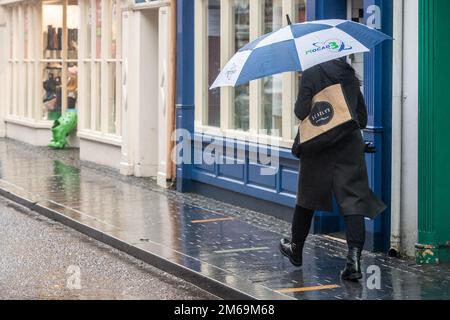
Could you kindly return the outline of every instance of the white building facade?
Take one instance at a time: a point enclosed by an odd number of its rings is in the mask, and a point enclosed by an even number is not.
[[[75,109],[78,114],[78,129],[69,139],[70,146],[80,148],[80,159],[115,168],[125,175],[158,176],[163,185],[167,174],[167,148],[168,106],[170,102],[168,91],[171,81],[168,74],[169,44],[171,8],[169,1],[155,1],[140,3],[130,0],[1,0],[0,5],[0,36],[3,44],[0,50],[1,73],[0,132],[2,136],[39,146],[47,146],[51,139],[51,129],[54,120],[69,109]]]

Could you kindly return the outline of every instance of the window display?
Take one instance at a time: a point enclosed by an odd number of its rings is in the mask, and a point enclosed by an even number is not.
[[[43,1],[42,8],[43,37],[45,46],[43,55],[44,69],[43,81],[44,87],[44,96],[43,100],[44,106],[43,118],[49,120],[57,120],[65,110],[77,108],[77,92],[78,88],[77,79],[78,70],[77,66],[78,52],[78,8],[77,1],[72,1],[62,0],[60,1]]]
[[[41,1],[19,1],[5,7],[7,14],[9,54],[8,65],[7,102],[9,106],[7,118],[25,125],[36,125],[40,128],[48,126],[68,109],[80,114],[80,128],[89,134],[112,135],[121,136],[121,93],[122,85],[121,34],[122,12],[121,8],[126,0],[43,0]]]

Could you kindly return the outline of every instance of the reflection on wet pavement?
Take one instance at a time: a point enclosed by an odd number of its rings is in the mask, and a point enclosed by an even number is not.
[[[257,298],[336,299],[450,299],[450,266],[416,266],[406,261],[393,260],[383,255],[365,254],[363,267],[376,266],[381,270],[380,288],[371,289],[370,284],[377,284],[370,274],[360,283],[345,283],[340,280],[339,273],[344,263],[345,245],[314,235],[306,246],[304,254],[304,267],[300,269],[294,268],[277,250],[279,239],[284,236],[280,231],[260,226],[261,221],[253,223],[247,219],[241,219],[232,212],[241,210],[235,207],[231,211],[229,205],[214,210],[195,201],[188,201],[189,195],[181,195],[160,190],[154,185],[150,188],[138,183],[139,179],[124,180],[85,165],[81,165],[76,156],[76,150],[66,151],[61,158],[44,149],[32,147],[7,140],[0,140],[0,188],[13,193],[142,249],[152,252],[179,265],[189,268]]]

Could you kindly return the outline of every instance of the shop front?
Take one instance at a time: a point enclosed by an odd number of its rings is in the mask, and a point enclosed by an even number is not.
[[[450,8],[450,2],[443,0],[419,0],[419,7],[419,62],[418,107],[419,111],[418,118],[419,137],[418,144],[418,175],[419,179],[418,188],[418,243],[416,247],[416,255],[418,263],[441,263],[450,261],[450,219],[448,214],[450,207],[448,196],[450,192],[450,168],[448,159],[450,155],[450,148],[448,141],[450,134],[448,127],[449,116],[448,107],[448,96],[447,92],[450,81],[448,75],[450,71],[450,63],[448,59],[448,52],[450,48],[448,37],[450,30],[450,24],[447,13]]]
[[[4,36],[7,49],[6,67],[2,75],[3,98],[1,102],[2,120],[5,124],[4,135],[33,145],[46,146],[51,142],[51,130],[54,121],[67,112],[77,113],[78,124],[76,132],[71,135],[69,141],[70,146],[79,148],[81,159],[114,168],[127,175],[166,177],[167,106],[169,102],[167,91],[172,80],[167,77],[170,1],[154,1],[147,3],[130,0],[43,0],[37,1],[1,0],[0,5],[4,13],[5,27]]]
[[[51,141],[50,129],[54,120],[67,110],[76,110],[78,102],[77,78],[79,13],[76,1],[2,1],[1,3],[5,18],[6,31],[3,37],[7,53],[7,68],[3,70],[4,92],[2,106],[5,124],[5,132],[10,137],[37,145],[47,144]],[[72,139],[72,144],[77,145],[77,139]]]
[[[257,1],[241,0],[207,0],[185,1],[181,0],[178,9],[178,52],[183,52],[178,57],[178,76],[177,127],[190,133],[192,152],[192,162],[180,164],[177,169],[177,182],[179,191],[194,191],[249,207],[290,221],[295,202],[298,172],[298,162],[289,152],[296,133],[298,123],[292,110],[298,93],[299,75],[291,73],[272,76],[234,88],[209,89],[220,69],[235,52],[250,41],[266,33],[279,29],[287,24],[286,15],[290,15],[292,22],[302,22],[308,20],[337,18],[366,22],[388,34],[392,34],[392,1],[344,0],[337,1],[317,0],[261,0]],[[368,54],[349,57],[349,61],[355,68],[361,80],[369,111],[369,125],[365,133],[366,139],[375,143],[377,154],[367,156],[370,181],[373,189],[386,203],[390,203],[390,150],[391,44],[384,44]],[[389,211],[373,222],[368,220],[368,248],[373,250],[384,249],[389,245]],[[313,232],[328,234],[339,237],[344,227],[337,210],[332,213],[319,213],[315,220]],[[260,154],[260,149],[267,149],[268,157],[275,161],[268,163]],[[205,154],[211,154],[215,161],[205,161]]]
[[[6,42],[8,49],[8,64],[6,72],[6,85],[4,106],[7,137],[20,140],[35,145],[47,145],[51,139],[50,129],[54,121],[67,111],[77,112],[80,117],[78,134],[84,135],[86,129],[93,132],[109,134],[117,140],[120,135],[120,114],[116,102],[121,93],[115,87],[121,73],[120,46],[118,35],[121,20],[120,1],[44,0],[40,1],[0,1],[7,20]],[[76,135],[72,135],[71,146],[79,147],[79,140]],[[109,101],[105,101],[102,109],[102,102],[107,93],[111,97]]]

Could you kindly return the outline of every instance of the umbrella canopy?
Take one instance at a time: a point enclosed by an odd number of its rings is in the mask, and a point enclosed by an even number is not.
[[[318,64],[356,53],[367,52],[381,42],[392,38],[379,31],[362,24],[346,20],[320,20],[316,21],[289,25],[274,32],[265,35],[255,40],[239,50],[225,66],[211,87],[211,89],[226,86],[237,86],[264,77],[285,72],[303,71]]]

